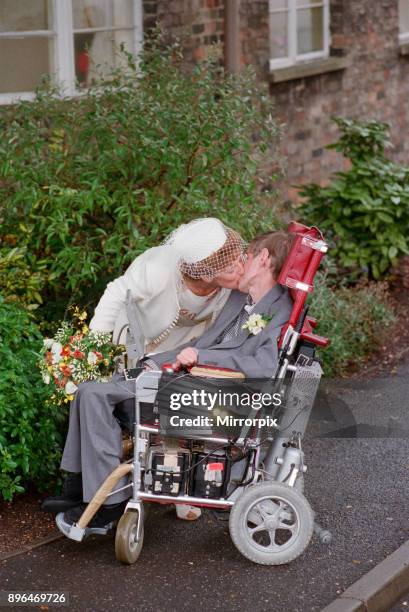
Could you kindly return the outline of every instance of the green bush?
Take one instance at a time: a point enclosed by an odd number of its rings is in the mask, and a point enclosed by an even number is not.
[[[35,310],[42,301],[40,293],[44,285],[43,265],[39,262],[35,265],[38,270],[34,271],[30,264],[28,253],[26,248],[10,247],[0,248],[0,290],[5,300],[9,302],[16,302],[23,306],[28,310]]]
[[[334,288],[329,288],[325,274],[318,274],[314,291],[311,301],[311,314],[318,319],[319,325],[316,332],[329,338],[331,342],[328,347],[319,351],[319,355],[322,360],[325,376],[334,377],[345,374],[348,369],[352,364],[359,365],[367,355],[377,349],[382,338],[382,333],[394,319],[393,311],[388,303],[386,285],[382,283],[370,283],[363,286]]]
[[[225,76],[209,61],[190,70],[185,68],[178,45],[163,49],[160,41],[146,48],[137,67],[129,55],[127,69],[115,72],[80,98],[62,101],[52,90],[39,91],[35,102],[25,102],[0,110],[0,127],[3,135],[0,145],[0,180],[2,187],[0,246],[7,240],[26,248],[32,259],[32,267],[45,266],[46,283],[41,293],[43,304],[38,311],[46,321],[61,319],[67,306],[74,303],[92,310],[108,282],[123,272],[136,255],[160,242],[175,226],[199,216],[217,216],[249,237],[257,230],[269,228],[273,224],[272,193],[265,182],[261,192],[261,170],[267,155],[270,162],[277,131],[268,95],[257,88],[254,76],[248,71],[239,76]]]
[[[351,170],[335,173],[336,178],[328,187],[322,187],[316,184],[310,184],[300,189],[300,195],[306,198],[299,210],[308,224],[315,224],[320,227],[333,244],[331,252],[340,266],[347,269],[355,279],[364,271],[377,280],[386,272],[391,265],[395,265],[398,257],[403,254],[409,254],[409,168],[394,164],[385,157],[385,149],[390,146],[388,139],[388,126],[373,120],[368,122],[338,118],[334,119],[340,130],[341,136],[338,142],[327,147],[340,152],[351,161]]]
[[[21,492],[28,481],[41,488],[47,486],[55,477],[58,468],[63,440],[62,430],[65,423],[66,410],[47,404],[47,390],[41,379],[37,363],[43,340],[37,328],[26,311],[15,304],[6,303],[0,295],[0,495],[6,500],[10,500],[16,492]]]

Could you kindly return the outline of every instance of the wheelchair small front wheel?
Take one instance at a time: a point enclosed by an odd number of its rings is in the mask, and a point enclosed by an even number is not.
[[[129,510],[124,514],[122,516],[117,527],[115,542],[115,553],[117,560],[124,564],[132,564],[136,562],[142,550],[144,535],[144,528],[142,523],[140,530],[140,536],[138,541],[137,538],[137,533],[139,514],[138,510]]]
[[[257,564],[270,565],[278,565],[287,563],[300,556],[309,543],[313,533],[314,519],[314,514],[306,498],[294,488],[283,483],[268,481],[250,486],[238,499],[233,506],[230,514],[229,527],[231,537],[238,550],[247,558]]]

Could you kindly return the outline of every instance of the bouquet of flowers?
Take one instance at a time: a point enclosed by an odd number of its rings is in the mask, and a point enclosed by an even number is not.
[[[106,382],[115,371],[115,358],[123,353],[126,348],[122,345],[114,345],[111,340],[111,332],[90,331],[86,323],[87,315],[86,310],[82,312],[75,306],[73,316],[73,323],[63,322],[53,338],[45,338],[42,356],[39,365],[44,383],[51,386],[53,393],[50,399],[58,405],[72,401],[79,383],[91,380]]]

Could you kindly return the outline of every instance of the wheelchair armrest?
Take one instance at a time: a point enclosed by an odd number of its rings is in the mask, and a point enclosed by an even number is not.
[[[224,368],[216,366],[206,365],[202,365],[198,364],[190,369],[190,374],[201,377],[223,378],[238,379],[244,379],[245,377],[244,373],[228,368]]]
[[[162,371],[169,373],[176,373],[182,369],[188,372],[193,376],[221,378],[244,379],[245,377],[244,373],[229,368],[225,368],[217,366],[196,364],[197,366],[173,368],[171,363],[164,363],[162,366]]]

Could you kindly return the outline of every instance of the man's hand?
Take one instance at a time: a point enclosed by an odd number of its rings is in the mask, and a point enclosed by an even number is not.
[[[198,352],[195,348],[191,347],[187,347],[180,352],[177,356],[177,361],[171,365],[172,367],[177,369],[181,365],[188,366],[192,366],[196,364],[198,359]]]

